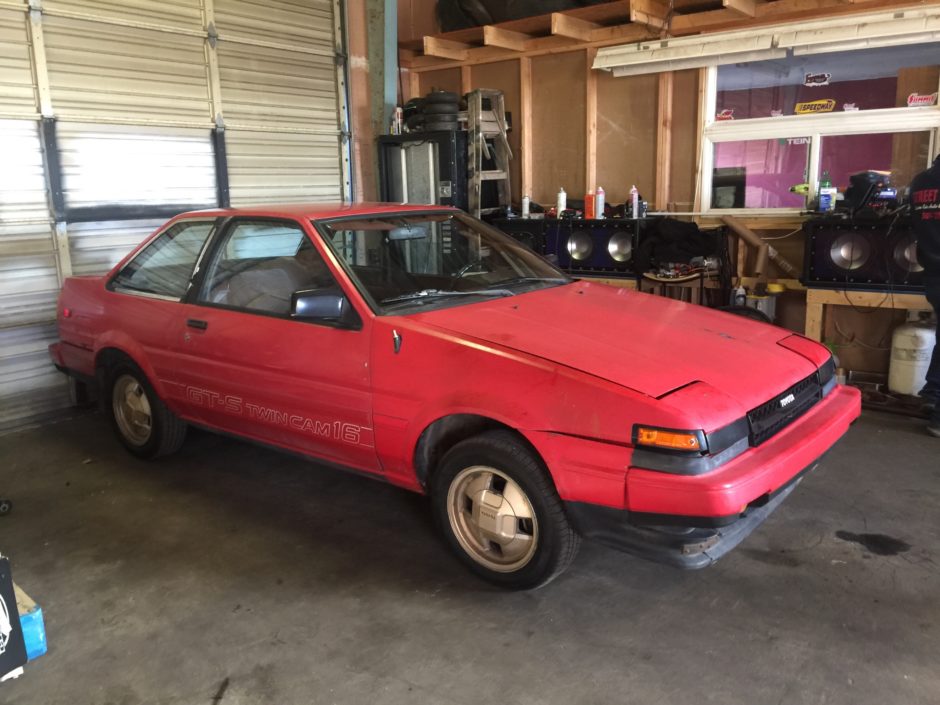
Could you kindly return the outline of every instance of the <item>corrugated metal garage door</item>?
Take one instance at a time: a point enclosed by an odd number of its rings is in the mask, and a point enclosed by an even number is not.
[[[338,0],[164,0],[33,0],[21,4],[6,0],[0,7],[0,329],[0,432],[67,405],[64,380],[50,365],[45,347],[55,339],[54,306],[62,276],[105,272],[174,211],[232,203],[343,199],[350,191],[346,150],[344,73],[335,59],[342,48]]]
[[[327,0],[253,2],[248,0],[216,0],[215,17],[220,39],[218,55],[220,85],[227,130],[232,205],[283,200],[337,200],[342,198],[344,182],[342,164],[334,156],[342,151],[341,134],[337,134],[342,86],[338,86],[334,30],[333,3]]]

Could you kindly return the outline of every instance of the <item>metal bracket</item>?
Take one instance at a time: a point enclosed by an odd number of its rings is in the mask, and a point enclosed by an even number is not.
[[[42,0],[28,0],[28,5],[30,12],[37,12],[41,13],[43,8],[42,7]]]
[[[217,45],[219,39],[219,35],[216,27],[215,26],[214,22],[210,22],[207,27],[207,40],[211,48],[215,49]]]
[[[339,52],[334,53],[334,62],[337,67],[342,67],[346,66],[348,59],[347,53]]]
[[[347,130],[341,130],[339,134],[340,134],[341,141],[345,144],[349,143],[352,139],[352,135],[351,131]]]

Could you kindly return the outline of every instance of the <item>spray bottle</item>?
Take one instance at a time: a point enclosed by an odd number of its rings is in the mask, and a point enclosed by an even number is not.
[[[530,218],[530,198],[528,195],[524,195],[522,201],[521,218]]]
[[[594,201],[594,205],[595,217],[598,219],[604,219],[605,199],[605,192],[602,187],[598,186],[596,190]]]
[[[631,214],[633,219],[639,219],[639,193],[637,188],[634,183],[630,189],[631,203]]]
[[[561,218],[563,213],[567,208],[567,195],[563,187],[561,187],[557,195],[556,206],[556,217]]]

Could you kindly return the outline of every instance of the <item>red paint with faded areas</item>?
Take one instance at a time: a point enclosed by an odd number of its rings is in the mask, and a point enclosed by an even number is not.
[[[92,378],[105,350],[118,351],[136,362],[170,409],[187,421],[364,471],[419,492],[426,486],[416,470],[416,451],[423,433],[436,421],[455,415],[477,415],[518,431],[542,457],[562,500],[653,514],[711,517],[734,515],[751,501],[780,489],[830,448],[860,413],[857,391],[837,386],[806,413],[764,443],[750,445],[707,472],[690,475],[650,467],[650,449],[638,454],[632,437],[634,425],[701,431],[715,444],[720,430],[748,421],[748,413],[814,374],[830,359],[825,347],[785,330],[689,304],[583,281],[521,294],[403,315],[377,314],[322,238],[314,223],[330,218],[425,212],[431,207],[384,204],[278,206],[185,213],[170,224],[193,218],[265,217],[297,222],[314,243],[361,321],[359,330],[345,330],[185,302],[142,297],[109,289],[108,282],[136,254],[132,253],[107,276],[68,278],[59,301],[60,342],[50,347],[55,364],[72,373]],[[194,318],[206,323],[200,331],[187,324]]]

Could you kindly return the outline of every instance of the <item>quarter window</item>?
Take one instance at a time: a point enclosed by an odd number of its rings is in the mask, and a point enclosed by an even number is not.
[[[165,231],[144,249],[116,275],[111,284],[113,288],[130,293],[147,294],[181,299],[186,293],[201,251],[215,224],[213,220],[205,221],[184,221],[176,223]]]
[[[339,292],[340,288],[314,245],[298,225],[286,222],[256,221],[240,221],[233,224],[209,265],[206,278],[199,297],[199,302],[288,317],[291,311],[292,294],[300,291],[333,290]]]

